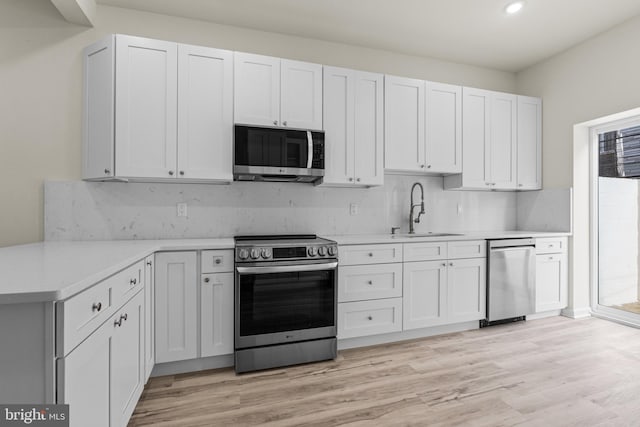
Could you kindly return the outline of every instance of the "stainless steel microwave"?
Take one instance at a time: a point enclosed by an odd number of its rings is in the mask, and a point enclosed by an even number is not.
[[[234,180],[243,181],[305,182],[314,182],[324,177],[324,132],[292,129],[257,127],[241,125],[235,125],[234,140]]]

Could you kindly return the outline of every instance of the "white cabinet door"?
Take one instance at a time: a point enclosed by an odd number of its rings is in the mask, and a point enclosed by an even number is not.
[[[463,144],[463,162],[462,187],[484,189],[490,187],[490,172],[489,168],[491,124],[490,118],[491,92],[485,90],[466,88],[463,89],[463,122],[462,126]]]
[[[154,256],[150,255],[145,260],[144,284],[145,306],[145,323],[144,339],[145,345],[144,349],[145,359],[145,382],[148,380],[155,364],[155,328],[154,324],[155,316],[155,294],[154,271]]]
[[[116,175],[126,177],[153,177],[170,178],[175,175],[177,140],[176,127],[177,105],[177,44],[173,43],[136,37],[117,35],[116,41],[115,121],[116,161]]]
[[[268,126],[280,125],[280,59],[266,56],[234,52],[234,120],[237,123]]]
[[[336,67],[324,67],[324,81],[323,85],[324,97],[323,107],[324,111],[325,141],[325,174],[323,178],[323,184],[345,185],[353,184],[354,178],[354,79],[355,71]]]
[[[518,105],[517,110],[517,190],[537,190],[542,188],[542,149],[542,102],[540,98],[536,98],[521,96],[517,96]]]
[[[113,328],[112,336],[111,361],[111,388],[110,392],[111,414],[111,426],[126,426],[133,412],[144,387],[144,293],[140,292],[130,301],[117,312],[112,321],[105,325]]]
[[[440,83],[426,82],[426,157],[427,171],[439,173],[462,173],[462,87]]]
[[[87,179],[109,177],[114,175],[114,89],[115,80],[114,75],[115,36],[111,36],[88,47],[84,51],[83,132],[82,138],[83,150],[83,178]]]
[[[516,170],[517,165],[516,150],[517,124],[517,95],[493,92],[491,98],[491,117],[490,172],[491,185],[492,189],[516,189]]]
[[[405,330],[428,327],[447,323],[447,263],[444,261],[404,262],[403,271],[403,329]]]
[[[383,123],[383,75],[364,72],[356,72],[355,79],[355,86],[354,141],[355,147],[353,160],[355,164],[354,172],[356,184],[370,186],[383,185],[384,180]]]
[[[458,259],[448,261],[448,323],[453,323],[485,319],[486,309],[486,258],[475,258],[471,259]]]
[[[201,284],[201,356],[206,357],[233,353],[234,347],[234,273],[217,273],[215,274],[203,274]]]
[[[567,304],[568,273],[567,266],[567,253],[556,253],[554,254],[540,254],[536,255],[536,312],[541,312],[565,308]]]
[[[293,128],[323,130],[322,115],[323,104],[322,93],[323,67],[319,64],[282,59],[280,64],[281,80],[280,118],[283,126]]]
[[[58,359],[57,378],[58,385],[57,396],[58,403],[70,404],[70,427],[94,426],[99,427],[109,427],[110,411],[110,365],[112,324],[107,322],[64,358]]]
[[[191,179],[232,180],[233,110],[233,52],[229,51],[188,45],[178,45],[178,138],[177,177]]]
[[[385,108],[384,112],[385,120],[385,159],[384,168],[390,170],[413,171],[423,172],[425,168],[424,135],[425,82],[421,80],[391,76],[386,75],[385,80]]]
[[[188,252],[161,252],[156,255],[155,287],[156,313],[155,319],[156,335],[156,363],[161,363],[196,358],[198,341],[197,326],[197,290],[198,282],[196,276],[197,268],[196,252],[186,251]]]

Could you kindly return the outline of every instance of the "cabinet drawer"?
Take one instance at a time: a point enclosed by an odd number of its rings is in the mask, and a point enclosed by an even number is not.
[[[386,264],[362,266],[340,266],[338,277],[338,302],[344,302],[376,299],[398,297],[402,297],[402,263],[393,263],[391,264]]]
[[[348,265],[371,264],[402,262],[402,244],[378,244],[376,245],[355,245],[341,246],[339,250],[340,265]]]
[[[472,241],[452,241],[448,243],[448,259],[473,258],[479,258],[486,257],[486,240],[474,240]]]
[[[208,250],[202,251],[201,258],[201,273],[209,273],[232,272],[234,264],[234,250]]]
[[[58,326],[64,328],[63,334],[57,334],[59,344],[57,347],[58,355],[62,356],[66,354],[91,333],[112,313],[112,289],[108,281],[104,281],[61,303],[58,312]]]
[[[557,237],[555,238],[540,238],[536,239],[536,254],[557,253],[563,253],[567,251],[567,237]]]
[[[410,243],[404,244],[404,262],[423,261],[447,259],[447,242],[421,242],[419,243]]]
[[[136,263],[105,280],[113,289],[113,305],[117,307],[125,302],[139,290],[144,287],[144,259]]]
[[[402,298],[390,298],[370,301],[348,302],[338,304],[338,338],[341,339],[402,331]]]

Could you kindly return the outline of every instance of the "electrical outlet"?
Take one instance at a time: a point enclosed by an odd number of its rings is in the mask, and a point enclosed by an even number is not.
[[[354,216],[359,214],[359,205],[355,203],[351,203],[350,206],[350,215]]]
[[[177,216],[180,217],[187,217],[187,204],[185,203],[177,203],[176,206]]]

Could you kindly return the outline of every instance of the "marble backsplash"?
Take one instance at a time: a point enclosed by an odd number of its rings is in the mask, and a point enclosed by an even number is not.
[[[141,183],[99,183],[79,181],[58,182],[52,181],[45,182],[45,240],[97,240],[199,238],[229,237],[237,234],[280,233],[315,233],[323,235],[344,234],[389,233],[391,226],[401,226],[404,233],[408,230],[409,194],[413,182],[420,182],[424,185],[426,214],[416,228],[417,232],[436,231],[460,232],[470,231],[513,230],[517,228],[517,194],[510,192],[443,191],[442,177],[421,177],[397,175],[385,175],[385,186],[366,189],[318,187],[306,184],[234,182],[230,185]],[[177,217],[176,203],[187,203],[187,217]],[[351,204],[357,205],[357,215],[351,215]]]

